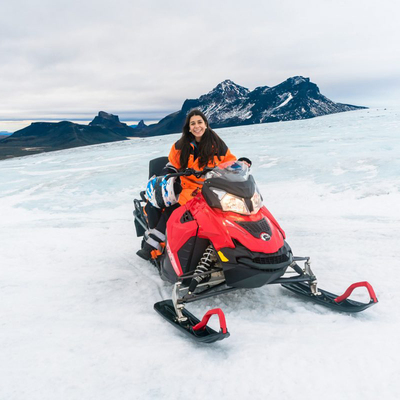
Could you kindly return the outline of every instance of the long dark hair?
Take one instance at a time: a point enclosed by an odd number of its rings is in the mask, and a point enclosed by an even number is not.
[[[180,161],[181,171],[187,168],[192,146],[189,144],[195,140],[194,135],[189,131],[190,125],[189,127],[191,117],[196,116],[200,116],[204,121],[206,125],[206,129],[198,145],[199,168],[204,168],[209,162],[213,160],[216,155],[220,161],[219,151],[223,146],[223,141],[209,126],[207,118],[200,110],[194,109],[188,113],[183,128],[183,132],[181,137],[177,143],[177,147],[181,150],[180,157]]]

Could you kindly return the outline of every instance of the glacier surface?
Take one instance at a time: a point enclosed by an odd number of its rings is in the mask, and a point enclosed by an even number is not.
[[[141,240],[135,237],[132,220],[132,200],[146,184],[148,159],[167,154],[179,134],[91,146],[0,161],[0,345],[1,399],[113,400],[210,398],[303,399],[322,397],[326,399],[400,399],[399,363],[400,303],[400,279],[397,273],[400,230],[400,109],[370,109],[305,120],[220,129],[219,133],[236,156],[248,156],[253,162],[252,170],[267,207],[279,221],[295,254],[310,256],[321,288],[340,294],[353,282],[367,280],[375,287],[379,304],[359,315],[339,314],[304,301],[277,285],[238,292],[188,305],[188,309],[199,316],[210,308],[221,307],[226,315],[230,338],[214,345],[200,346],[188,340],[172,328],[153,311],[154,302],[171,297],[171,286],[161,281],[153,267],[135,255]],[[353,298],[367,302],[368,296],[361,290],[354,292]]]

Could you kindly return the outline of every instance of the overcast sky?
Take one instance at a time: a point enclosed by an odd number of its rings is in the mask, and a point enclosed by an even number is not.
[[[229,79],[252,90],[258,86],[274,86],[291,76],[303,75],[318,85],[322,93],[334,101],[369,106],[382,106],[400,104],[400,30],[398,26],[400,3],[394,0],[305,0],[253,1],[220,0],[192,2],[185,0],[88,0],[66,0],[3,1],[0,7],[0,120],[25,119],[92,119],[99,110],[120,114],[122,120],[156,119],[179,109],[186,98],[196,98],[208,92],[220,82]]]

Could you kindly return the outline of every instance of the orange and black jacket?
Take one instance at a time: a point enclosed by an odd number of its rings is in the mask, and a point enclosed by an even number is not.
[[[182,192],[180,193],[179,202],[182,206],[195,195],[198,189],[202,187],[204,180],[203,178],[197,178],[193,176],[181,177]],[[207,166],[210,167],[214,167],[224,162],[231,161],[235,161],[236,157],[231,152],[224,142],[222,142],[222,146],[217,151],[212,160],[210,160]],[[169,166],[173,167],[177,170],[181,169],[180,160],[180,151],[178,143],[177,141],[172,147],[169,156]],[[204,167],[200,168],[199,163],[199,159],[197,155],[197,150],[195,142],[191,142],[191,151],[188,162],[187,168],[191,168],[199,171],[204,169]]]

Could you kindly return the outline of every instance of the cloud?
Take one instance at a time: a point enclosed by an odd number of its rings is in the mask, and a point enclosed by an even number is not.
[[[397,49],[400,34],[397,28],[398,3],[386,0],[379,2],[355,0],[351,2],[326,0],[302,2],[288,0],[280,2],[242,1],[206,1],[196,4],[181,0],[159,1],[114,1],[104,0],[79,2],[75,0],[24,2],[18,0],[4,4],[0,18],[0,94],[0,118],[34,118],[39,115],[53,115],[69,113],[96,113],[101,109],[126,115],[177,110],[185,98],[195,98],[211,89],[221,81],[228,78],[251,89],[263,85],[275,85],[292,75],[305,75],[320,86],[321,92],[336,101],[345,102],[355,98],[352,88],[359,86],[360,100],[378,96],[395,97],[399,90],[400,55]],[[384,92],[376,82],[397,82],[394,86],[386,85]]]

